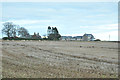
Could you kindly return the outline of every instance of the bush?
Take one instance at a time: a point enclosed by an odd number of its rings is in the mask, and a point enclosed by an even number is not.
[[[93,40],[96,41],[102,41],[99,39],[95,39],[97,40]]]
[[[9,37],[4,37],[1,39],[6,40],[42,40],[40,39],[35,39],[27,38],[23,38],[13,37],[7,38]]]
[[[9,40],[9,38],[8,37],[4,37],[1,39],[5,40]]]

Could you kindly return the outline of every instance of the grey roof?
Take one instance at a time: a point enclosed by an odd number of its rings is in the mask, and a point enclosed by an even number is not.
[[[82,38],[84,36],[75,36],[78,38]]]
[[[72,38],[72,36],[60,36],[63,38]]]
[[[85,34],[82,36],[86,36],[91,37],[91,39],[95,37],[91,34]]]
[[[72,38],[72,36],[67,36],[68,38]]]
[[[84,34],[83,36],[74,36],[75,37],[69,36],[61,36],[61,38],[76,38],[79,39],[77,38],[82,39],[84,35],[85,36],[91,37],[89,38],[94,39],[95,39],[93,35],[91,34]]]

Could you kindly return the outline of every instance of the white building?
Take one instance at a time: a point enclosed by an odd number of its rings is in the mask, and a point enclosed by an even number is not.
[[[92,34],[86,34],[86,32],[83,36],[83,41],[94,41],[95,38],[94,37]]]
[[[76,40],[82,41],[83,36],[75,36]]]
[[[85,34],[82,36],[73,36],[75,37],[69,36],[61,36],[61,40],[71,40],[84,41],[94,41],[95,39],[93,35],[91,34]]]

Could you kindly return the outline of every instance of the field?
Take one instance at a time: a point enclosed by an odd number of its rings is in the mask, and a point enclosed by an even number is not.
[[[89,42],[71,41],[2,41],[2,77],[5,78],[117,78],[118,76],[118,43],[116,42]]]

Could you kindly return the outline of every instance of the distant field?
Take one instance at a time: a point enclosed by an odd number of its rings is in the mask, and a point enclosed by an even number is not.
[[[3,78],[107,78],[117,78],[118,74],[118,43],[116,42],[89,42],[69,41],[3,41],[2,44],[2,55],[3,53],[2,62],[2,67],[3,73],[2,71]]]

